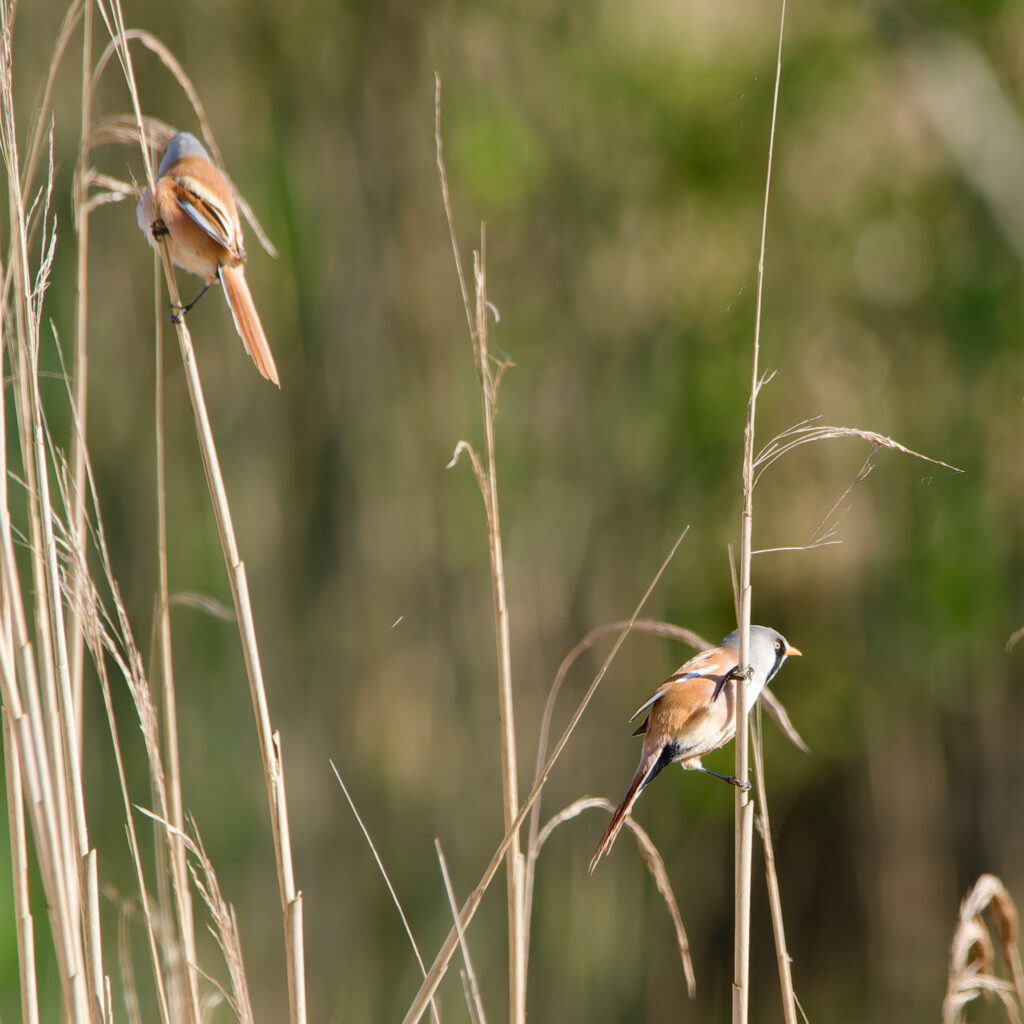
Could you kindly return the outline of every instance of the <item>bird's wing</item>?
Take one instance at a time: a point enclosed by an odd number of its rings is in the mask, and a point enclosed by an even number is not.
[[[648,700],[635,711],[628,721],[631,722],[641,715],[645,711],[664,696],[663,686],[659,688]]]
[[[734,655],[720,647],[713,647],[690,658],[687,663],[679,668],[646,699],[629,718],[631,722],[638,718],[668,693],[677,694],[681,683],[690,684],[684,687],[688,690],[707,686],[709,703],[715,701],[736,665],[736,659]],[[644,731],[645,722],[633,735],[638,735]]]
[[[737,660],[735,653],[722,647],[715,647],[700,653],[686,662],[671,676],[669,680],[701,676],[716,677],[726,674],[736,666]]]
[[[730,652],[721,648],[712,648],[697,655],[689,660],[667,679],[644,704],[639,707],[630,718],[630,723],[668,694],[672,696],[673,703],[682,697],[682,691],[686,691],[689,700],[700,704],[701,691],[706,691],[706,703],[710,704],[716,701],[731,673],[736,667],[736,657]],[[646,731],[646,721],[633,734],[638,735]]]
[[[719,647],[705,651],[691,659],[678,669],[669,679],[667,683],[696,679],[713,681],[714,689],[710,696],[710,702],[716,701],[730,676],[737,666],[737,659],[734,653],[726,649]]]
[[[193,221],[217,242],[238,258],[244,260],[245,254],[238,237],[237,229],[229,214],[213,196],[194,178],[186,174],[179,174],[173,178],[172,193],[176,203]]]

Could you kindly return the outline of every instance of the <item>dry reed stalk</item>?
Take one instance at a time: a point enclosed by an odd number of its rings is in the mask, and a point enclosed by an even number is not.
[[[9,831],[11,846],[13,890],[23,1024],[38,1024],[38,999],[33,918],[29,899],[27,838],[20,734],[24,717],[21,711],[18,681],[18,661],[15,655],[15,609],[11,604],[20,598],[20,592],[13,587],[18,581],[13,568],[13,550],[9,513],[5,389],[0,386],[0,545],[2,568],[0,591],[0,691],[4,697],[1,706]],[[26,750],[29,760],[26,772],[35,765],[34,752],[30,745]],[[38,787],[31,784],[36,774],[33,770],[28,776],[30,791]],[[44,855],[42,866],[45,886],[48,865]],[[5,334],[0,331],[0,357],[5,343]],[[37,841],[44,833],[35,821]],[[39,805],[33,800],[29,807],[33,810]]]
[[[465,966],[464,975],[466,979],[467,1004],[473,1024],[487,1024],[476,975],[464,933],[459,921],[458,907],[443,851],[439,840],[435,839],[435,847],[449,904],[453,917]]]
[[[762,842],[764,852],[766,879],[779,975],[783,1012],[786,1024],[797,1024],[795,992],[792,977],[791,962],[786,941],[780,889],[775,864],[774,850],[767,802],[760,717],[758,715],[755,726],[753,740],[753,749],[755,769],[755,783],[757,795],[757,826]]]
[[[1024,971],[1018,946],[1019,922],[1016,905],[999,878],[985,873],[977,881],[961,904],[957,926],[951,946],[947,989],[942,1008],[942,1024],[963,1024],[966,1005],[983,994],[994,995],[1001,1001],[1008,1020],[1013,1024],[1019,1024],[1024,1003]],[[1000,979],[995,972],[994,943],[982,915],[988,910],[1011,980]]]
[[[191,922],[191,904],[187,880],[172,876],[173,915],[167,908],[171,900],[161,888],[161,927],[155,926],[156,915],[150,910],[130,802],[110,696],[105,655],[111,658],[124,678],[135,706],[145,746],[152,797],[165,816],[168,812],[168,789],[160,745],[159,715],[144,671],[142,656],[134,637],[112,568],[86,445],[83,441],[82,448],[86,484],[96,515],[95,527],[90,532],[114,606],[113,617],[103,607],[89,570],[87,553],[69,521],[73,504],[68,482],[70,474],[55,450],[50,453],[63,485],[61,493],[64,508],[70,513],[68,526],[57,520],[65,533],[61,539],[69,565],[67,593],[71,613],[77,617],[97,670],[119,771],[130,849],[135,863],[159,1001],[169,1020],[180,1021],[183,1013],[198,1024],[200,1018],[196,980],[192,975],[195,957],[188,954],[183,931],[185,921]],[[173,836],[161,831],[157,847],[157,865],[161,868],[160,852],[166,847],[167,857],[173,857]],[[170,975],[169,985],[162,979],[158,946],[161,942]],[[183,950],[189,966],[184,978],[180,968]],[[75,411],[69,385],[68,399],[73,415]],[[178,931],[171,930],[171,920],[178,921]],[[94,901],[98,922],[98,897]]]
[[[422,974],[426,977],[426,969],[417,943],[403,908],[375,845],[333,760],[328,761],[360,829],[368,845],[398,913]],[[436,1024],[441,1024],[435,1001],[431,997],[430,1004],[433,1018]]]
[[[18,747],[7,706],[0,709],[2,718],[3,742],[12,861],[15,925],[18,946],[19,974],[23,1024],[38,1024],[39,1017],[33,921],[29,896],[27,840],[21,770]]]
[[[3,299],[5,325],[14,321],[14,339],[5,332],[4,345],[10,363],[28,517],[35,647],[29,639],[24,602],[14,552],[6,486],[0,527],[4,581],[3,700],[16,727],[10,730],[29,791],[29,807],[60,975],[64,1013],[79,1021],[101,1020],[101,995],[90,987],[103,972],[92,940],[99,923],[88,919],[93,907],[83,903],[88,850],[60,590],[38,376],[38,358],[43,310],[56,243],[56,230],[50,207],[53,178],[52,137],[37,118],[32,131],[49,142],[47,175],[32,199],[25,201],[31,178],[20,163],[14,110],[11,45],[15,4],[0,4],[0,147],[7,170],[10,223],[10,250]],[[33,220],[42,227],[37,270],[30,270],[29,237]],[[5,450],[0,476],[8,473]]]
[[[676,541],[658,570],[577,707],[521,806],[515,819],[495,851],[480,881],[463,905],[458,918],[459,926],[464,932],[478,908],[483,896],[497,872],[509,846],[540,794],[551,771],[561,755],[590,702],[651,594],[667,568],[688,531],[688,526]],[[452,927],[403,1020],[405,1024],[415,1024],[422,1016],[429,1001],[447,970],[453,955],[458,946],[458,928]]]
[[[257,728],[266,785],[281,902],[287,966],[290,1019],[293,1024],[304,1024],[306,1017],[305,974],[301,928],[301,894],[295,888],[282,766],[271,725],[244,563],[240,557],[229,504],[188,327],[183,317],[177,321],[177,335],[207,482],[233,598]],[[110,0],[109,7],[99,6],[128,85],[143,156],[147,185],[154,189],[153,167],[149,156],[140,99],[136,84],[120,0]],[[180,306],[180,298],[166,244],[160,246],[160,256],[171,302]]]
[[[156,487],[158,526],[157,546],[158,570],[157,626],[161,704],[164,729],[164,752],[166,763],[167,814],[176,831],[167,834],[168,856],[175,898],[174,905],[182,947],[181,955],[171,959],[173,985],[177,1005],[185,1007],[186,1020],[191,1024],[201,1024],[197,979],[192,969],[197,963],[193,910],[187,872],[183,835],[184,823],[170,622],[167,546],[163,365],[163,327],[158,302],[155,317],[155,390]],[[159,272],[154,260],[154,294],[159,295]],[[185,966],[179,971],[178,966],[183,957]],[[182,988],[187,998],[181,999]]]
[[[131,908],[123,898],[119,903],[118,932],[118,962],[123,988],[123,996],[126,1014],[130,1024],[142,1024],[142,1017],[138,1002],[137,988],[134,978],[134,969],[131,955],[130,926]]]
[[[738,658],[740,673],[749,673],[749,636],[751,620],[751,583],[752,513],[754,478],[754,443],[757,396],[763,383],[759,367],[760,337],[769,198],[782,64],[782,51],[786,0],[782,0],[766,174],[758,269],[750,394],[744,435],[739,594],[739,647]],[[737,787],[735,797],[735,871],[734,972],[732,1010],[733,1024],[747,1024],[749,1012],[750,915],[753,808],[748,791]],[[735,778],[745,781],[748,776],[748,721],[749,711],[745,685],[736,687]]]
[[[112,576],[104,538],[99,531],[97,539],[101,557],[117,610],[117,623],[121,628],[116,634],[103,618],[105,613],[95,592],[83,607],[94,609],[94,620],[84,620],[83,629],[96,670],[112,743],[126,825],[126,833],[137,885],[161,1022],[171,1024],[172,1019],[159,949],[159,926],[151,906],[142,863],[142,858],[113,705],[106,655],[112,660],[127,684],[137,711],[149,760],[150,778],[161,795],[158,740],[156,734],[156,716],[141,669],[142,659],[134,643]]]
[[[74,402],[79,426],[71,435],[71,457],[73,480],[73,530],[77,546],[83,547],[86,516],[84,446],[87,417],[88,380],[87,343],[89,214],[87,169],[90,155],[89,143],[92,114],[92,91],[90,87],[93,11],[92,3],[85,3],[83,10],[80,137],[79,157],[73,185],[73,211],[77,237],[77,263],[75,305],[73,379],[75,392]],[[75,705],[78,738],[81,746],[83,713],[82,703],[85,644],[77,616],[71,615],[69,619],[72,691]],[[85,587],[77,574],[74,580],[75,594],[72,607],[79,607]]]
[[[50,456],[39,384],[39,319],[30,336],[34,341],[31,351],[30,396],[35,458],[34,471],[38,486],[39,511],[46,567],[46,601],[54,648],[56,695],[59,730],[53,737],[52,746],[63,768],[68,799],[73,861],[76,877],[72,891],[78,901],[82,901],[88,889],[86,870],[90,853],[85,813],[79,744],[79,722],[72,688],[57,547],[54,531],[56,516],[50,493]],[[85,900],[84,909],[80,904],[72,907],[73,913],[84,915],[83,939],[90,1011],[94,1019],[99,1020],[101,1015],[102,952],[99,943],[98,905]],[[44,246],[52,256],[56,242],[55,230],[48,243],[45,210],[42,225]],[[51,137],[51,166],[49,182],[52,182],[52,141]],[[50,268],[44,264],[47,277]]]
[[[468,443],[460,440],[450,465],[454,464],[462,451],[468,451],[484,502],[488,533],[498,674],[498,703],[501,750],[504,826],[508,831],[519,810],[517,754],[511,669],[510,633],[499,509],[494,429],[499,385],[509,362],[493,362],[488,346],[488,318],[491,310],[486,291],[486,237],[481,225],[481,249],[474,253],[475,303],[471,309],[455,228],[444,161],[441,131],[441,77],[435,74],[435,148],[443,202],[466,315],[481,395],[485,438],[483,464]],[[526,935],[524,929],[524,861],[517,830],[513,832],[507,853],[507,908],[508,912],[510,1024],[522,1024],[525,1020],[525,981]]]

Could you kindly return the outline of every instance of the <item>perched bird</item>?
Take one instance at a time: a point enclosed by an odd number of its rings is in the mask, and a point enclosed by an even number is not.
[[[750,789],[749,783],[712,772],[701,764],[702,756],[721,747],[736,735],[735,709],[738,662],[739,631],[735,630],[723,639],[719,645],[695,656],[679,668],[631,717],[630,722],[646,711],[647,717],[633,735],[645,735],[639,766],[622,801],[613,816],[590,862],[588,870],[592,873],[601,857],[609,851],[639,795],[663,768],[678,761],[684,769],[702,771],[744,789]],[[755,624],[750,628],[749,673],[746,681],[747,707],[751,707],[762,690],[778,672],[787,657],[801,655],[777,630]]]
[[[181,132],[171,138],[160,165],[154,195],[146,188],[137,206],[137,223],[152,246],[158,251],[161,239],[166,241],[172,261],[182,268],[203,278],[207,284],[196,298],[175,313],[175,321],[192,307],[211,285],[221,281],[237,332],[260,373],[280,388],[278,372],[244,275],[243,265],[246,259],[240,222],[231,187],[211,161],[203,145],[191,133]]]

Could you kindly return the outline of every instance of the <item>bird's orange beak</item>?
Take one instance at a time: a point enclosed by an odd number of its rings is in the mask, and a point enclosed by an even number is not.
[[[792,646],[787,646],[785,653],[787,657],[798,656],[802,656],[802,652],[798,649]]]

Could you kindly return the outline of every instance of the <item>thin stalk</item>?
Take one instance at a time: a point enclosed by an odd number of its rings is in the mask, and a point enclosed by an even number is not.
[[[88,394],[87,353],[88,264],[89,226],[88,185],[92,104],[91,65],[93,5],[86,2],[83,11],[83,46],[81,88],[81,107],[79,160],[74,186],[74,207],[77,230],[77,262],[74,349],[74,401],[78,427],[71,432],[72,503],[72,536],[78,549],[83,551],[86,513],[85,460],[84,454]],[[82,697],[85,643],[78,615],[71,615],[69,623],[69,637],[72,689],[76,712],[76,725],[80,746],[82,737]],[[74,594],[71,608],[80,609],[89,591],[83,580],[85,564],[75,566],[73,581]]]
[[[305,977],[301,955],[302,937],[294,933],[295,922],[302,921],[292,905],[302,898],[296,893],[290,848],[285,845],[287,810],[283,787],[279,788],[282,768],[276,755],[244,563],[240,558],[229,505],[189,332],[183,320],[178,323],[178,336],[208,487],[216,518],[235,609],[256,722],[268,799],[285,933],[291,1024],[302,1024],[305,1020]],[[161,252],[172,302],[181,305],[165,246]]]
[[[226,490],[190,334],[183,316],[177,321],[177,337],[207,481],[240,634],[259,741],[268,804],[284,926],[290,1021],[294,1024],[306,1024],[305,969],[303,951],[301,894],[296,891],[288,824],[288,811],[281,761],[276,750],[270,720],[245,565],[240,555]],[[126,38],[121,0],[111,0],[112,23],[105,8],[102,12],[117,48],[131,97],[148,187],[154,188],[153,165],[147,152],[141,106]],[[166,242],[159,249],[171,302],[181,304]]]
[[[780,889],[775,864],[774,850],[766,794],[760,709],[758,709],[753,741],[757,802],[757,826],[763,845],[766,877],[784,1016],[786,1024],[797,1024],[796,1003],[791,967],[786,940]]]
[[[66,691],[66,650],[48,493],[48,473],[42,434],[36,375],[42,300],[53,250],[53,234],[44,240],[37,279],[29,270],[27,214],[22,186],[13,101],[11,38],[14,5],[0,4],[0,67],[0,145],[7,168],[11,247],[10,269],[14,283],[15,345],[8,352],[15,383],[14,393],[28,510],[36,633],[41,666],[42,702],[22,605],[11,537],[7,503],[0,512],[5,578],[20,674],[29,711],[28,719],[20,719],[20,699],[12,706],[21,738],[34,747],[32,811],[38,846],[40,838],[54,844],[39,860],[48,862],[43,874],[61,978],[65,1013],[83,1021],[90,1018],[81,929],[81,863],[77,855],[84,841],[84,816],[72,811],[69,788],[74,789],[78,763],[70,764],[68,744],[76,738],[61,735],[61,717],[68,704],[58,696],[53,657],[61,663],[61,693]],[[42,196],[41,217],[45,226],[52,187],[52,160]],[[55,652],[50,621],[54,613],[59,620],[60,634]],[[13,664],[4,670],[7,691],[14,690]],[[75,807],[80,810],[80,789],[76,794]],[[35,805],[35,796],[44,797],[42,806]]]
[[[329,760],[332,770],[374,858],[383,880],[398,913],[422,974],[426,977],[426,969],[417,943],[406,915],[379,853],[361,816],[333,760]],[[440,1024],[440,1018],[435,1002],[431,1000],[432,1019],[436,1024]]]
[[[37,608],[46,604],[52,632],[48,641],[54,644],[55,684],[56,718],[51,743],[57,778],[62,775],[69,805],[67,809],[71,861],[68,867],[69,889],[72,899],[70,909],[75,919],[84,913],[83,899],[86,887],[86,861],[89,851],[76,717],[69,670],[68,654],[56,542],[53,528],[54,514],[50,493],[48,452],[43,424],[42,401],[39,389],[39,337],[34,329],[30,364],[30,393],[35,471],[38,489],[38,511],[46,573],[44,594],[37,596]],[[74,928],[76,956],[82,956],[87,967],[86,980],[102,977],[101,950],[89,941],[98,931],[98,922],[84,929],[84,949],[80,948],[82,939]],[[89,1006],[93,1019],[100,1022],[102,994],[98,991],[89,991]]]
[[[125,818],[125,829],[139,891],[139,897],[154,980],[160,1022],[164,1024],[172,1022],[158,945],[157,928],[143,871],[141,853],[129,793],[124,761],[119,739],[102,643],[97,636],[97,648],[94,652],[98,678],[112,742]],[[130,975],[125,975],[124,980],[129,990],[134,990],[134,986],[130,981]]]
[[[59,728],[48,603],[45,599],[47,587],[37,487],[30,391],[33,316],[27,298],[32,287],[28,261],[24,199],[18,184],[18,161],[12,112],[4,111],[9,120],[6,132],[8,139],[8,187],[11,212],[12,260],[17,340],[9,354],[14,383],[12,388],[25,481],[26,513],[28,519],[38,668],[34,660],[24,606],[17,609],[15,642],[20,656],[23,693],[28,709],[26,724],[31,730],[44,799],[43,809],[49,819],[53,877],[58,889],[50,894],[55,903],[50,913],[63,919],[62,942],[64,981],[78,976],[74,950],[76,912],[74,895],[75,877],[64,772],[59,767]],[[20,591],[12,549],[10,556],[10,583]]]
[[[14,651],[13,596],[1,567],[0,578],[5,585],[0,586],[0,691],[4,697],[0,709],[6,782],[13,886],[15,925],[18,948],[20,986],[23,1024],[38,1024],[38,997],[33,920],[29,898],[27,842],[23,779],[16,718],[22,716],[17,687]],[[8,488],[6,413],[6,389],[0,386],[0,543],[4,554],[0,554],[0,563],[6,564],[5,554],[9,551],[6,541],[10,535]],[[0,332],[0,368],[3,364],[6,332]],[[45,884],[46,856],[41,856]]]
[[[739,610],[739,667],[742,679],[749,670],[749,635],[751,619],[751,571],[754,444],[757,396],[761,386],[759,356],[769,195],[782,61],[783,32],[785,20],[785,0],[782,0],[763,211],[759,256],[750,395],[745,425],[743,471],[743,499],[741,523]],[[735,801],[735,875],[734,970],[732,1016],[734,1024],[747,1024],[749,1011],[750,910],[753,824],[753,806],[748,792],[737,787]],[[748,779],[748,722],[749,710],[745,685],[737,685],[736,692],[735,778],[742,780]]]
[[[38,1024],[39,1020],[33,919],[29,899],[27,842],[20,760],[17,741],[7,707],[0,710],[2,717],[3,741],[12,861],[15,921],[19,961],[19,973],[23,1024]]]
[[[435,846],[450,907],[455,923],[465,966],[467,1004],[473,1021],[486,1024],[486,1018],[479,989],[477,978],[464,932],[459,923],[458,907],[443,851],[439,840],[435,839]]]
[[[177,335],[209,492],[216,520],[233,599],[256,722],[269,808],[282,911],[287,967],[290,1016],[291,1024],[306,1024],[306,1006],[301,904],[301,896],[295,888],[288,828],[287,812],[281,764],[275,748],[244,564],[240,557],[227,495],[189,331],[184,317],[177,322]],[[153,171],[147,148],[143,117],[119,0],[111,0],[112,25],[104,8],[103,14],[115,42],[131,96],[149,188],[154,189]],[[160,254],[171,302],[180,306],[180,299],[167,246],[160,245]]]
[[[158,562],[159,584],[157,625],[167,787],[167,810],[173,829],[164,830],[168,847],[176,916],[179,923],[189,1024],[197,1024],[201,1019],[198,984],[195,968],[197,962],[192,901],[185,854],[183,810],[169,607],[164,413],[163,334],[162,317],[157,303],[156,323],[155,390],[156,481],[158,522]],[[154,294],[159,295],[159,270],[154,261]]]
[[[498,703],[501,752],[504,827],[508,832],[519,810],[517,753],[511,669],[510,632],[499,509],[494,428],[498,388],[505,366],[493,367],[488,345],[488,319],[490,308],[486,295],[486,230],[481,226],[481,248],[474,255],[475,304],[471,310],[454,223],[443,156],[440,116],[441,85],[439,76],[435,76],[435,133],[436,159],[455,262],[472,343],[483,408],[485,447],[483,468],[473,459],[484,502],[488,529],[498,676]],[[525,1021],[526,963],[526,935],[524,925],[524,863],[519,834],[516,828],[507,849],[507,899],[509,950],[509,1013],[511,1024],[521,1024]]]
[[[474,258],[476,289],[476,343],[478,348],[485,433],[486,498],[499,687],[499,724],[501,739],[504,827],[508,830],[518,810],[518,773],[511,671],[509,619],[498,502],[494,431],[495,405],[497,384],[492,376],[488,346],[485,253],[485,232],[481,228],[481,251]],[[513,1024],[523,1024],[525,1017],[524,997],[525,993],[525,939],[523,927],[523,857],[520,846],[520,837],[517,830],[507,851],[507,896],[509,927],[509,952],[510,1020]]]

